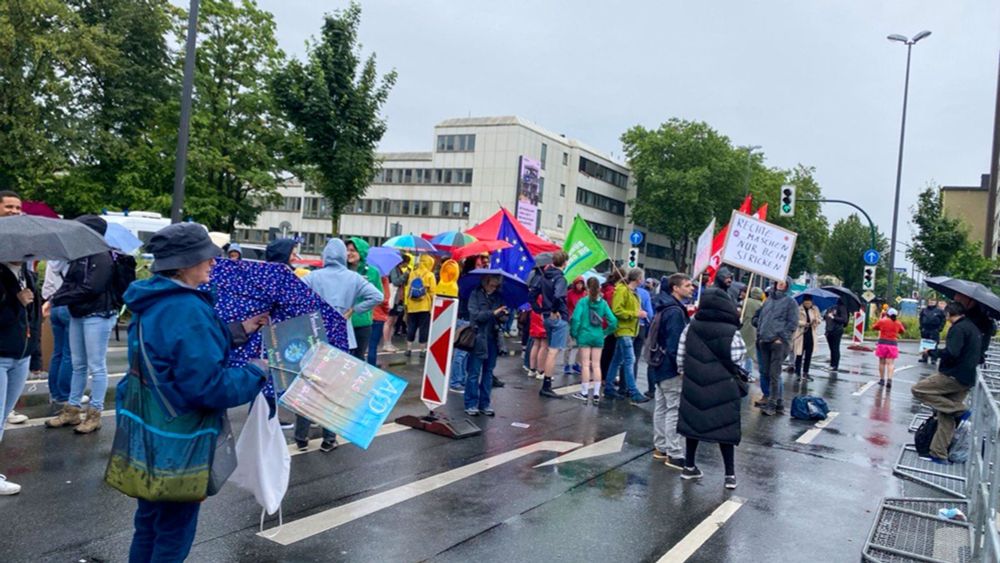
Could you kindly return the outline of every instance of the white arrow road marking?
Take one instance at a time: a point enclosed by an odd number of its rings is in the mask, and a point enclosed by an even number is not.
[[[860,388],[851,395],[855,396],[859,396],[865,393],[869,389],[877,383],[875,381],[871,381],[866,383]]]
[[[535,468],[572,461],[576,461],[588,458],[617,453],[622,450],[626,433],[623,433],[575,450],[534,466]]]
[[[717,530],[722,527],[731,516],[742,507],[744,500],[736,497],[726,501],[689,533],[667,553],[659,559],[657,563],[683,563],[695,553]]]
[[[578,447],[579,443],[560,441],[542,441],[507,452],[380,493],[285,524],[277,528],[258,533],[257,535],[282,545],[289,545],[416,497],[503,464],[540,451],[550,451],[563,453]]]
[[[828,412],[827,418],[816,423],[813,428],[808,430],[796,440],[797,443],[808,444],[812,442],[812,440],[838,416],[839,412],[835,411]]]
[[[376,437],[392,434],[398,432],[413,429],[410,427],[398,424],[393,422],[382,425],[376,433]],[[291,456],[294,456],[315,451],[319,451],[318,449],[322,442],[322,438],[317,438],[309,441],[309,450],[305,452],[299,451],[297,446],[294,442],[288,445],[289,451]]]

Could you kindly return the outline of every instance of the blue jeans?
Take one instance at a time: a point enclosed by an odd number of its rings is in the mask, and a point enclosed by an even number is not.
[[[550,349],[562,350],[565,349],[568,343],[569,331],[568,321],[550,316],[544,319],[544,324],[548,345]]]
[[[113,315],[107,318],[100,316],[91,316],[80,318],[72,317],[70,325],[70,344],[72,356],[73,372],[69,400],[69,404],[78,408],[82,406],[81,400],[87,385],[88,371],[92,378],[90,407],[99,411],[103,409],[103,403],[108,388],[107,351],[110,334],[118,318]]]
[[[369,338],[367,356],[367,362],[373,366],[377,365],[377,358],[378,348],[382,338],[384,321],[374,321],[371,330],[371,335]]]
[[[464,396],[464,406],[466,410],[473,409],[484,410],[490,408],[493,372],[497,360],[498,348],[495,339],[488,338],[487,358],[482,358],[475,354],[470,354],[469,370],[466,378]]]
[[[636,361],[633,344],[634,337],[628,336],[621,336],[617,338],[614,354],[609,368],[608,375],[605,385],[605,393],[611,395],[615,393],[613,384],[614,376],[620,367],[623,368],[627,390],[629,396],[635,396],[640,395],[636,385],[635,374],[635,361]]]
[[[139,499],[134,518],[134,534],[129,553],[129,563],[167,563],[182,562],[187,558],[194,540],[201,503],[167,502],[153,502]]]
[[[309,442],[309,433],[312,422],[308,419],[300,415],[296,415],[296,419],[293,434],[295,442]],[[322,430],[322,440],[325,442],[331,442],[336,439],[336,434],[324,428]]]
[[[51,401],[63,403],[69,400],[73,369],[69,332],[71,317],[67,306],[51,307],[50,319],[53,335],[53,350],[49,365],[48,383]]]
[[[467,367],[469,363],[470,352],[463,350],[454,349],[453,354],[449,387],[456,389],[461,389],[465,384],[467,376]]]
[[[0,418],[0,440],[2,440],[4,426],[7,417],[16,404],[22,392],[29,374],[30,356],[20,359],[6,358],[0,357],[0,397],[2,412],[2,418]]]

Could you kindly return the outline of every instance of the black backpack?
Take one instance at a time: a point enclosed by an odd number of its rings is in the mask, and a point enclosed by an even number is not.
[[[915,448],[919,456],[924,457],[930,456],[930,445],[937,430],[938,422],[935,416],[931,416],[918,427],[914,435],[914,442]]]
[[[115,303],[119,307],[125,303],[123,297],[130,284],[136,280],[136,275],[137,261],[133,256],[115,251],[112,251],[113,267],[111,283],[109,290],[112,292],[112,296]]]
[[[646,344],[642,353],[644,359],[649,367],[655,368],[662,365],[666,357],[666,350],[659,345],[659,333],[661,329],[661,325],[664,320],[664,313],[668,309],[664,308],[654,314],[646,339]]]
[[[540,270],[532,274],[532,275],[529,279],[529,302],[533,311],[538,314],[546,312],[543,308],[539,298],[542,294],[542,289],[544,276]]]

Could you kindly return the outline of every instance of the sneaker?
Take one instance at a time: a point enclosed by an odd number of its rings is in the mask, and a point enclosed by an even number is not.
[[[737,483],[735,476],[725,476],[724,481],[724,485],[726,489],[736,489]]]
[[[635,394],[630,399],[630,404],[634,406],[644,403],[648,402],[652,399],[641,394]]]
[[[382,348],[383,353],[388,353],[392,354],[394,353],[398,353],[400,350],[394,346],[389,345]]]
[[[569,375],[573,373],[573,368],[569,365],[564,365],[563,374],[565,375]]]
[[[777,414],[776,409],[773,408],[769,406],[766,406],[761,409],[761,414],[765,416],[774,416]]]
[[[562,397],[550,388],[543,387],[539,392],[539,396],[555,399],[561,399]]]
[[[623,397],[620,397],[616,391],[612,390],[605,390],[604,393],[604,399],[609,400],[620,399]]]
[[[498,378],[494,376],[492,380],[492,387],[495,388],[502,388],[506,385],[503,381]]]
[[[926,456],[920,456],[920,460],[928,461],[937,464],[945,465],[949,465],[952,463],[947,459],[941,458],[931,455]]]
[[[280,423],[280,428],[283,430],[289,430],[294,429],[295,424],[291,422],[286,422],[288,423]]]
[[[681,478],[685,480],[694,480],[701,479],[703,475],[702,471],[696,467],[684,467],[682,471]]]
[[[307,441],[302,441],[296,440],[296,446],[298,451],[301,452],[307,452],[309,449],[309,442]]]
[[[81,405],[85,405],[89,403],[91,399],[89,395],[84,394],[81,398]]]
[[[596,393],[590,396],[590,404],[593,406],[599,406],[600,400],[600,395]]]
[[[885,385],[886,389],[891,389],[892,387],[892,380],[890,379],[888,380],[887,380]]]
[[[954,416],[957,425],[958,425],[967,420],[971,417],[971,410],[966,410],[960,413],[955,413]]]
[[[30,418],[25,415],[18,413],[15,411],[11,411],[7,418],[7,423],[12,424],[23,424]]]
[[[572,393],[571,397],[585,402],[589,400],[589,395],[585,395],[581,392],[577,392],[573,394]]]
[[[449,386],[449,392],[460,394],[464,394],[464,386]]]
[[[468,416],[478,416],[480,411],[477,409],[472,408],[474,409],[465,409],[464,413]]]
[[[528,368],[527,371],[527,376],[532,379],[534,379],[538,377],[538,373],[535,369]]]
[[[669,457],[668,456],[665,452],[654,448],[652,455],[653,459],[656,460],[665,460]]]
[[[426,357],[426,350],[421,350],[419,353],[420,360],[421,359],[425,359]]]
[[[803,382],[814,381],[814,378],[813,378],[808,375],[804,375],[800,377],[800,380]]]
[[[533,377],[533,370],[528,366],[522,364],[522,369],[529,377]]]
[[[664,465],[680,470],[684,470],[685,460],[683,457],[667,457],[664,463]]]
[[[92,408],[87,408],[85,419],[78,425],[74,428],[74,432],[78,434],[88,434],[100,429],[102,425],[102,418],[101,413],[99,410]]]
[[[333,452],[339,445],[335,437],[332,441],[323,441],[320,446],[320,451],[326,453]]]
[[[785,412],[785,407],[783,403],[782,404],[778,404],[774,409],[776,413],[780,414],[784,414]]]
[[[886,382],[885,379],[879,379],[878,384],[878,385],[883,386],[884,386]]]
[[[17,494],[21,491],[21,486],[17,484],[8,481],[5,475],[0,474],[0,496],[8,496]]]
[[[494,417],[495,415],[495,411],[491,408],[486,408],[484,409],[480,409],[479,412],[481,414],[488,417]]]
[[[644,395],[649,398],[652,399],[655,397],[655,392],[654,390],[650,390],[646,392],[645,391]]]
[[[57,416],[44,422],[47,428],[58,428],[66,426],[74,426],[81,423],[82,408],[73,406],[67,404]]]
[[[572,369],[573,373],[578,375],[582,374],[582,367],[578,364],[573,364]]]
[[[764,408],[768,405],[769,401],[767,397],[762,397],[762,398],[755,401],[754,400],[753,406],[760,408]]]

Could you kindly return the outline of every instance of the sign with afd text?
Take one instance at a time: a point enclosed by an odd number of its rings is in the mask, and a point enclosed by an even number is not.
[[[787,276],[798,234],[746,214],[734,211],[731,218],[727,235],[722,254],[722,261],[730,265],[753,272],[771,280],[784,280]]]

